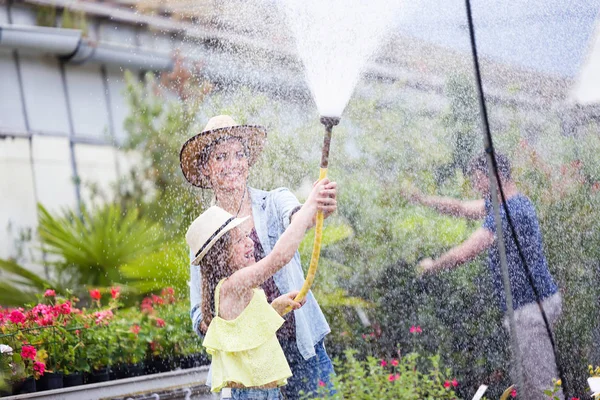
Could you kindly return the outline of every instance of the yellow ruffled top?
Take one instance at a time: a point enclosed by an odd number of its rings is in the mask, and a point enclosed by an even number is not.
[[[232,320],[224,320],[218,316],[219,304],[219,292],[224,279],[219,282],[215,290],[215,307],[216,315],[211,322],[204,339],[203,344],[208,353],[212,355],[212,383],[211,390],[216,393],[232,382],[248,387],[261,386],[275,382],[280,386],[285,385],[292,374],[276,335],[284,320],[273,308],[268,302],[264,290],[253,288],[254,293],[250,302],[238,317]]]

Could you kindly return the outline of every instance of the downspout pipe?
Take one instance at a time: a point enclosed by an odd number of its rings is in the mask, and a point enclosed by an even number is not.
[[[59,58],[63,62],[77,65],[89,63],[108,65],[114,65],[135,70],[151,70],[155,71],[172,70],[173,66],[173,61],[170,54],[143,50],[130,46],[97,42],[83,37],[81,30],[32,26],[0,24],[0,48],[17,50],[27,53],[53,55]]]

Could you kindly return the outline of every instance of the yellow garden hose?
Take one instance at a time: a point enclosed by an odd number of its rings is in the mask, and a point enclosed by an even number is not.
[[[303,300],[307,294],[314,281],[320,256],[324,216],[322,211],[318,211],[316,217],[315,234],[310,264],[305,281],[299,293],[295,298],[295,301],[299,302]],[[320,171],[319,180],[324,179],[327,175],[327,168],[321,168]]]
[[[315,230],[315,234],[310,264],[304,284],[294,300],[300,302],[305,298],[313,283],[315,278],[320,256],[324,216],[322,211],[318,211],[316,217]],[[327,177],[329,151],[331,139],[332,128],[339,123],[339,118],[335,117],[321,117],[321,123],[326,126],[326,131],[323,145],[319,181]],[[285,311],[285,314],[292,310],[289,306]]]

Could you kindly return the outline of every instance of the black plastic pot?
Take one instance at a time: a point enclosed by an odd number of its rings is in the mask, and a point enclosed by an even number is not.
[[[108,368],[101,368],[103,369],[93,371],[87,375],[87,382],[90,383],[94,383],[105,382],[110,380],[109,372]]]
[[[13,394],[13,390],[12,387],[9,387],[5,389],[0,389],[0,397],[12,396],[11,395]]]
[[[36,384],[36,388],[38,392],[48,390],[58,389],[63,388],[63,373],[51,373],[47,372],[42,376],[40,377]]]
[[[13,390],[15,394],[19,394],[32,393],[36,392],[36,381],[33,377],[29,377],[15,385],[14,390]]]
[[[79,372],[74,372],[76,373],[69,374],[64,376],[63,381],[63,386],[66,387],[72,387],[82,385],[84,380],[83,377],[83,373]]]
[[[127,368],[127,377],[132,377],[143,376],[145,373],[145,366],[143,362],[140,362],[140,363],[128,365]]]
[[[114,380],[123,379],[127,377],[127,366],[123,364],[116,364],[110,366],[110,373],[109,371],[110,380]]]
[[[153,357],[148,359],[144,363],[144,370],[146,374],[152,374],[170,371],[174,369],[174,360],[170,357],[165,358],[159,357]]]

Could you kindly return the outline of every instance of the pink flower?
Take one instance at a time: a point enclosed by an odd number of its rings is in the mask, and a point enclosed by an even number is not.
[[[396,375],[392,374],[390,374],[387,379],[388,379],[389,382],[394,382],[392,381],[396,380]]]
[[[99,324],[107,325],[112,317],[113,317],[113,312],[110,310],[104,310],[106,311],[101,311],[94,313],[94,316],[96,325],[101,325]]]
[[[450,388],[451,384],[448,380],[446,380],[443,385],[446,389]]]
[[[135,334],[138,335],[141,329],[139,325],[136,324],[132,326],[130,330]]]
[[[93,289],[89,291],[90,297],[94,300],[100,300],[101,298],[101,294],[99,290],[97,289]]]
[[[21,357],[24,359],[29,359],[34,360],[36,356],[37,352],[35,348],[33,346],[27,345],[23,345],[21,351]]]
[[[164,320],[160,318],[158,318],[157,317],[156,322],[157,327],[164,327],[166,324]]]
[[[112,287],[111,290],[111,296],[113,299],[117,299],[120,295],[120,287]]]
[[[511,397],[516,398],[517,394],[516,388],[515,390],[514,388],[511,392]]]
[[[17,310],[13,310],[9,315],[9,317],[8,317],[11,322],[15,324],[19,324],[25,322],[26,319],[24,314],[21,311]]]
[[[391,365],[395,367],[398,366],[399,363],[398,360],[394,359],[391,361]]]
[[[416,326],[414,325],[410,328],[409,332],[414,334],[415,333],[422,333],[422,330],[420,326]]]
[[[41,362],[37,362],[37,361],[33,363],[33,370],[38,373],[38,374],[43,376],[45,371],[45,364]]]
[[[147,297],[143,299],[141,305],[141,311],[144,313],[151,313],[153,310],[153,302],[151,298],[149,297]]]
[[[49,289],[45,291],[44,296],[45,297],[55,297],[56,295],[56,294],[55,290]]]
[[[455,389],[458,385],[458,381],[454,378],[451,382],[453,387],[455,387]]]
[[[321,387],[325,387],[326,385],[326,383],[324,381],[320,380],[319,381],[318,385]]]
[[[395,378],[396,380],[400,379],[400,374],[395,374]]]
[[[380,362],[380,364],[382,367],[386,367],[388,365],[387,361],[382,359]]]
[[[367,339],[367,335],[366,334],[362,334],[362,338],[365,339]]]

